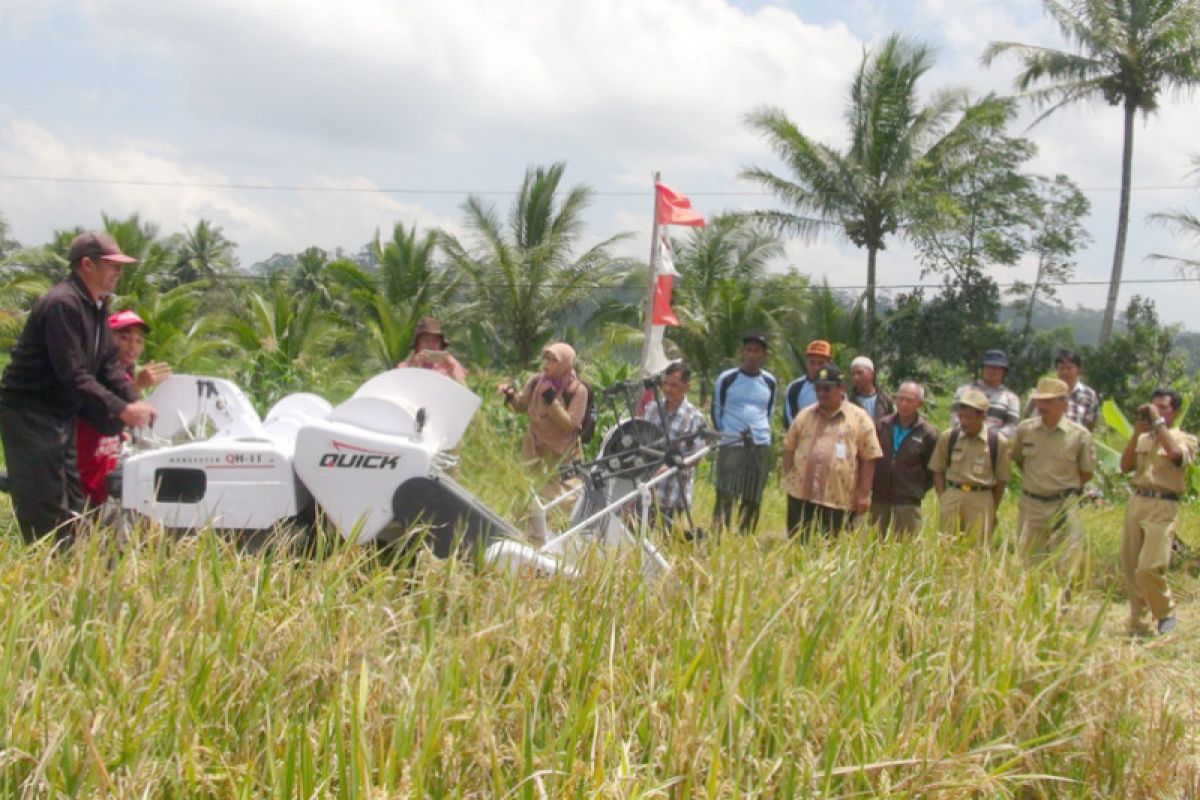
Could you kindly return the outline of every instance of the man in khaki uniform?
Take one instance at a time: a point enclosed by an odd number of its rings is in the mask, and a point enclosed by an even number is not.
[[[1197,438],[1172,427],[1182,402],[1182,396],[1175,390],[1159,388],[1152,393],[1152,402],[1139,407],[1134,433],[1122,453],[1120,465],[1123,472],[1134,472],[1131,482],[1134,491],[1127,504],[1123,532],[1122,558],[1125,583],[1130,605],[1130,633],[1137,634],[1144,632],[1143,619],[1147,605],[1153,615],[1159,634],[1167,634],[1175,628],[1174,605],[1166,578],[1178,518],[1179,500],[1185,489],[1185,468],[1196,458]]]
[[[807,541],[814,527],[826,535],[836,534],[848,525],[852,515],[865,515],[869,510],[875,463],[882,455],[873,420],[864,410],[846,399],[839,371],[835,365],[829,364],[818,368],[813,381],[817,391],[818,403],[801,410],[789,427],[784,441],[782,466],[788,498],[787,521],[789,537],[799,533],[802,541]]]
[[[1062,577],[1068,578],[1073,574],[1082,551],[1083,531],[1077,512],[1078,497],[1096,469],[1096,457],[1092,436],[1086,428],[1066,417],[1069,389],[1065,382],[1057,378],[1042,378],[1032,396],[1039,415],[1024,421],[1018,426],[1010,450],[1011,460],[1022,468],[1022,495],[1019,502],[1018,531],[1018,548],[1026,559],[1038,561],[1050,556],[1056,557]]]
[[[988,543],[996,522],[996,511],[1010,476],[1007,442],[999,431],[984,424],[990,402],[985,392],[969,386],[962,393],[954,405],[960,427],[949,429],[940,436],[929,463],[941,507],[940,526],[943,532],[967,531],[979,536],[984,543]]]

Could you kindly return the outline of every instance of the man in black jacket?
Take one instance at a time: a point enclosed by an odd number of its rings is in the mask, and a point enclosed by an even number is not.
[[[139,428],[153,421],[153,406],[139,399],[119,362],[107,323],[107,298],[113,291],[125,265],[136,260],[122,253],[116,241],[108,233],[93,231],[76,236],[69,247],[70,274],[35,303],[0,381],[0,433],[9,475],[9,488],[17,521],[25,541],[31,543],[54,532],[60,542],[71,543],[74,533],[72,522],[84,508],[76,455],[76,416],[82,416],[106,429],[118,423]]]
[[[876,463],[872,493],[871,520],[881,533],[893,532],[910,534],[920,529],[922,523],[921,506],[924,496],[932,486],[933,476],[928,465],[939,436],[938,431],[919,413],[923,402],[923,388],[918,384],[906,381],[899,389],[894,399],[897,411],[879,420],[876,427],[884,457]]]

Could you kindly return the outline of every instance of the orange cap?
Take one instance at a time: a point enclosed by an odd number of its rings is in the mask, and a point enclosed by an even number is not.
[[[829,342],[824,340],[813,340],[808,345],[806,351],[806,355],[811,355],[822,356],[828,358],[832,358],[832,348]]]

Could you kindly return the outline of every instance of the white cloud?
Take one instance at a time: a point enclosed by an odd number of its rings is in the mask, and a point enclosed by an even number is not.
[[[605,148],[620,158],[697,152],[688,160],[744,152],[751,137],[740,122],[747,108],[775,102],[805,113],[812,127],[829,130],[837,124],[842,77],[859,56],[859,40],[842,25],[820,28],[773,7],[747,13],[719,0],[590,0],[484,3],[467,0],[416,0],[402,4],[369,0],[332,4],[315,0],[293,2],[92,0],[93,24],[129,48],[153,48],[178,68],[198,113],[309,136],[334,144],[385,149],[410,147],[464,153],[510,144],[568,149]]]
[[[377,228],[386,231],[397,221],[419,221],[423,226],[444,225],[449,221],[417,206],[402,204],[377,191],[371,182],[359,175],[310,175],[308,185],[319,187],[360,188],[362,192],[336,192],[336,199],[324,192],[249,192],[233,188],[230,178],[216,170],[189,162],[166,143],[146,140],[125,140],[110,146],[97,146],[85,138],[66,138],[30,121],[0,115],[0,175],[17,176],[83,177],[114,182],[6,181],[19,189],[6,191],[3,211],[12,224],[15,237],[28,243],[45,240],[52,229],[99,225],[101,211],[115,218],[137,213],[158,224],[163,235],[176,232],[204,217],[220,226],[232,241],[251,244],[241,250],[243,261],[255,261],[275,251],[292,252],[314,243],[331,250],[347,243],[354,245],[365,243]]]
[[[527,165],[567,160],[567,182],[647,194],[597,197],[585,235],[593,242],[625,229],[640,235],[621,249],[645,259],[650,175],[657,169],[705,213],[770,205],[769,199],[731,194],[756,188],[736,179],[743,165],[776,163],[741,120],[747,111],[764,103],[781,107],[814,138],[842,145],[844,94],[864,47],[896,28],[935,45],[937,62],[924,87],[966,83],[977,92],[1010,89],[1015,62],[981,68],[977,56],[993,38],[1061,45],[1061,37],[1036,0],[919,0],[897,5],[871,0],[794,0],[790,10],[764,4],[748,10],[729,0],[405,0],[90,0],[0,1],[0,31],[30,79],[7,86],[0,114],[0,167],[5,173],[110,176],[207,185],[185,188],[8,183],[0,208],[23,241],[42,241],[55,227],[97,223],[100,209],[116,215],[138,211],[170,233],[207,215],[241,244],[244,262],[311,244],[352,249],[396,221],[455,228],[466,191],[515,190]],[[1041,148],[1035,170],[1066,173],[1086,188],[1116,185],[1120,143],[1120,114],[1106,107],[1065,109],[1029,133]],[[1200,106],[1169,97],[1161,113],[1138,131],[1134,184],[1182,183]],[[788,245],[791,263],[837,284],[862,284],[866,256],[833,235]],[[1127,273],[1164,272],[1141,261],[1146,252],[1188,250],[1166,233],[1146,230],[1144,214],[1166,207],[1197,204],[1195,192],[1135,193]],[[1094,192],[1093,247],[1079,258],[1087,277],[1108,277],[1116,193]],[[457,189],[449,195],[360,192],[246,192],[228,187],[232,183]],[[880,257],[880,283],[917,280],[911,253],[895,242]],[[1167,319],[1188,319],[1198,298],[1164,288],[1155,294]],[[106,45],[79,63],[64,28]],[[122,118],[87,128],[82,117],[118,106]],[[506,210],[512,195],[486,197]],[[78,102],[89,112],[66,118]]]

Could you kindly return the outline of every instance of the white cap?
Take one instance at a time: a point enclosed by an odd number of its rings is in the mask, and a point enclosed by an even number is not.
[[[852,370],[857,367],[862,367],[872,372],[876,371],[874,365],[871,359],[865,356],[857,356],[851,363],[851,368]]]

